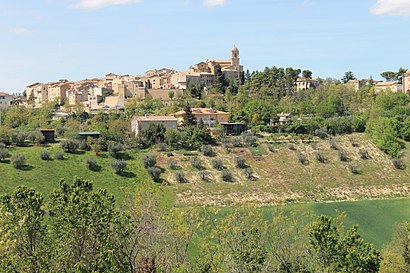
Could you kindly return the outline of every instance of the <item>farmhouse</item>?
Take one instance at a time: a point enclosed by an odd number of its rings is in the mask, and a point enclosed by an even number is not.
[[[222,111],[211,109],[213,108],[191,108],[191,110],[197,121],[202,120],[206,126],[211,127],[215,127],[217,123],[218,124],[224,122],[228,122],[230,115],[230,113]],[[185,111],[181,111],[174,113],[174,115],[181,123],[185,115]]]
[[[133,131],[137,137],[139,133],[142,130],[146,129],[151,124],[162,124],[166,129],[170,128],[173,129],[177,129],[177,123],[178,119],[172,116],[137,116],[132,120],[131,125],[132,133]]]

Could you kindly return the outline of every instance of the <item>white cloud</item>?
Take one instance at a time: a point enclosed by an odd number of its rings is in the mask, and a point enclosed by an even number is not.
[[[80,0],[78,3],[73,6],[74,8],[83,9],[94,9],[106,7],[116,5],[122,5],[138,3],[142,1],[143,0]]]
[[[384,15],[403,16],[410,16],[410,1],[408,0],[378,0],[376,4],[371,8],[370,12],[375,15]]]
[[[24,34],[28,33],[28,30],[26,28],[20,27],[12,27],[14,28],[10,28],[9,31],[10,33],[17,34]]]
[[[203,3],[204,6],[207,7],[224,6],[226,4],[227,0],[204,0]]]

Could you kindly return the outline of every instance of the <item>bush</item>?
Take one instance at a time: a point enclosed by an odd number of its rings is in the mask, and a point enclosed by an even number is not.
[[[300,155],[299,153],[297,157],[299,162],[304,165],[308,165],[309,163],[309,161],[306,155],[301,153]]]
[[[52,158],[50,152],[46,151],[42,151],[40,154],[40,158],[43,160],[51,160]]]
[[[149,174],[155,182],[161,182],[160,176],[162,172],[163,171],[159,168],[154,166],[151,166],[147,168],[147,170]]]
[[[14,130],[11,137],[12,142],[16,144],[18,146],[23,146],[27,137],[27,133],[23,131],[18,130]]]
[[[339,149],[337,145],[335,140],[334,139],[330,139],[329,142],[330,148],[335,149],[333,150],[338,150]]]
[[[253,172],[252,168],[246,168],[245,170],[244,168],[244,173],[245,177],[249,180],[253,180],[256,178],[253,175],[254,172]]]
[[[22,154],[17,153],[19,154],[14,154],[11,158],[11,162],[14,167],[15,168],[19,169],[23,167],[25,165],[26,161],[26,157]]]
[[[341,149],[340,151],[339,149],[338,157],[339,155],[339,160],[345,162],[349,161],[349,158],[346,151]]]
[[[243,132],[241,135],[242,140],[245,146],[249,147],[253,147],[257,146],[257,139],[255,135],[254,137],[254,134],[250,132]]]
[[[78,147],[80,150],[87,151],[91,150],[91,147],[85,139],[84,139],[80,141],[79,140],[79,145]]]
[[[318,137],[322,139],[326,139],[328,136],[327,130],[323,128],[319,128],[321,129],[316,129],[313,134]]]
[[[214,169],[218,170],[222,170],[224,168],[223,163],[221,159],[214,159],[211,161],[211,165]]]
[[[406,166],[403,161],[397,158],[393,158],[392,161],[393,166],[397,169],[402,170],[406,169]]]
[[[153,155],[147,154],[149,155],[144,155],[142,159],[143,164],[145,168],[147,168],[152,167],[156,165],[156,157]]]
[[[184,172],[180,171],[176,171],[178,172],[175,172],[175,178],[177,182],[182,183],[186,183],[188,182],[185,176]]]
[[[321,152],[316,152],[315,155],[316,160],[320,162],[321,163],[326,163],[327,161],[327,160],[323,153]]]
[[[167,151],[167,147],[168,147],[166,143],[161,142],[161,143],[158,144],[158,150],[162,152],[163,152]]]
[[[227,169],[223,169],[221,173],[221,177],[223,181],[230,182],[234,181],[233,180],[233,177],[231,172]]]
[[[97,163],[95,158],[91,157],[86,157],[84,160],[85,166],[90,170],[97,171],[101,168],[100,167]]]
[[[194,167],[196,169],[201,170],[203,168],[201,160],[195,157],[196,158],[192,158],[190,161],[190,162],[193,168]]]
[[[348,167],[349,171],[353,174],[360,174],[360,171],[357,166],[353,165],[349,165]]]
[[[297,150],[296,146],[293,144],[289,144],[288,147],[289,150]]]
[[[172,170],[176,170],[178,167],[176,160],[172,159],[171,159],[166,163],[168,163],[168,167]]]
[[[366,159],[370,159],[370,157],[367,151],[368,150],[361,149],[360,148],[359,153],[360,158],[366,160]]]
[[[113,144],[109,146],[108,150],[111,156],[115,158],[119,158],[121,156],[121,152],[124,150],[124,146],[120,143],[115,143],[117,144]]]
[[[0,161],[2,161],[6,159],[6,158],[10,156],[8,150],[9,149],[7,149],[3,147],[4,148],[0,148]]]
[[[268,150],[273,153],[276,153],[278,150],[272,145],[268,145]]]
[[[55,159],[59,160],[63,160],[64,158],[64,152],[59,152],[55,155]]]
[[[350,144],[351,142],[352,147],[359,147],[359,144],[356,139],[352,138],[349,138]]]
[[[63,140],[60,144],[60,146],[65,152],[74,153],[78,150],[79,146],[79,145],[78,141],[74,140]]]
[[[208,171],[202,170],[198,172],[198,174],[201,180],[207,182],[209,182],[210,178],[209,177],[210,175]]]
[[[238,168],[242,169],[246,168],[246,160],[244,158],[240,157],[236,157],[234,158],[235,164],[235,166]]]
[[[202,152],[204,156],[213,156],[214,154],[214,153],[213,149],[211,145],[203,145],[201,148],[201,152]]]
[[[126,162],[122,160],[117,160],[119,161],[115,161],[111,162],[111,167],[116,173],[120,173],[127,167],[127,163]]]
[[[44,142],[44,138],[45,139],[43,135],[40,131],[33,131],[28,134],[28,136],[29,140],[34,144],[42,144],[40,143]]]

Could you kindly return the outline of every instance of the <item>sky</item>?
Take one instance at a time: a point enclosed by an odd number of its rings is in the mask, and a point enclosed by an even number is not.
[[[291,67],[311,70],[314,77],[330,77],[341,79],[345,71],[352,71],[357,78],[381,79],[380,74],[384,71],[396,71],[401,67],[410,68],[410,0],[0,0],[0,91],[11,93],[21,93],[30,83],[57,81],[64,78],[73,81],[87,78],[100,77],[108,73],[139,75],[150,69],[171,68],[178,70],[186,70],[193,64],[210,59],[229,59],[231,49],[236,45],[240,51],[241,63],[249,71],[262,70],[266,67]]]

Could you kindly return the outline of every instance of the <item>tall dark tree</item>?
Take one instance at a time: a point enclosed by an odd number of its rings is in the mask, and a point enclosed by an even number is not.
[[[306,79],[311,79],[312,77],[312,71],[308,70],[303,70],[302,73],[302,77]]]
[[[398,76],[396,72],[390,71],[386,71],[380,74],[387,82],[396,81],[398,80]]]
[[[184,109],[184,110],[183,125],[184,127],[191,126],[195,126],[197,123],[197,121],[195,117],[189,104],[185,104]]]
[[[348,71],[346,72],[345,73],[343,79],[342,77],[342,82],[345,83],[346,83],[350,80],[352,80],[357,79],[354,76],[353,72],[352,71]]]
[[[213,87],[218,90],[219,93],[225,93],[225,89],[229,84],[227,80],[226,80],[221,67],[218,63],[215,67],[214,76],[214,80]]]

